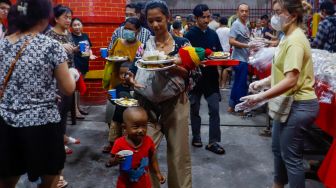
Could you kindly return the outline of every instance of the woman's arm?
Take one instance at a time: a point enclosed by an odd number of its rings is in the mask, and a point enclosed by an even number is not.
[[[300,73],[298,70],[294,69],[293,71],[288,72],[285,74],[285,78],[282,80],[280,82],[270,89],[264,92],[258,93],[259,94],[250,95],[243,97],[239,100],[244,101],[245,101],[250,104],[256,104],[262,101],[270,99],[278,96],[281,95],[291,89],[295,87],[298,81]]]
[[[59,64],[54,71],[55,79],[56,77],[57,83],[59,88],[62,93],[69,96],[74,92],[75,88],[75,81],[71,74],[70,73],[68,68],[68,64],[65,62],[60,64]]]
[[[293,71],[288,72],[285,74],[285,78],[282,80],[280,82],[270,89],[263,93],[263,99],[268,99],[273,98],[282,94],[295,87],[298,81],[300,73],[298,70],[294,69]]]
[[[94,55],[91,49],[90,48],[89,55],[90,53],[89,58],[90,60],[94,60],[98,57]]]

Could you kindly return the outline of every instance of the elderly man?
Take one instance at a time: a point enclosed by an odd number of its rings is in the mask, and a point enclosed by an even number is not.
[[[246,96],[248,91],[247,79],[248,71],[248,65],[247,63],[249,55],[249,50],[250,46],[248,44],[250,36],[250,32],[247,26],[248,19],[249,15],[249,7],[246,3],[241,3],[238,7],[237,13],[238,17],[231,27],[229,37],[229,42],[233,47],[232,58],[240,61],[240,64],[232,68],[235,72],[235,74],[233,86],[231,92],[228,111],[229,113],[233,113],[236,104],[240,103],[240,98]]]

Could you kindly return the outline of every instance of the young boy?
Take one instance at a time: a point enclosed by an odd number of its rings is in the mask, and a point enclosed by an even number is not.
[[[125,108],[120,106],[116,106],[113,114],[107,114],[105,115],[110,116],[113,118],[109,118],[111,123],[109,127],[110,127],[109,132],[109,136],[108,138],[109,144],[103,148],[103,153],[110,153],[114,142],[116,139],[122,136],[122,129],[121,125],[123,121],[122,116],[123,112]],[[120,65],[119,72],[119,74],[120,84],[116,86],[116,90],[117,98],[126,97],[131,98],[130,91],[132,90],[126,83],[125,79],[125,75],[129,69],[129,66],[132,64],[129,62],[125,62]]]
[[[112,148],[113,144],[113,143],[116,139],[122,136],[122,128],[121,124],[123,123],[123,113],[126,108],[117,105],[114,112],[112,120],[112,123],[110,127],[109,137],[109,141],[111,148],[109,152],[108,152],[109,154]],[[116,90],[117,98],[127,97],[128,98],[132,98],[131,94],[129,93],[133,90],[132,89],[129,85],[126,84],[125,75],[129,69],[129,68],[131,64],[132,63],[126,62],[120,65],[119,74],[120,84],[116,86]]]
[[[152,140],[149,136],[146,136],[147,130],[148,116],[145,110],[141,107],[129,107],[124,111],[123,116],[124,123],[122,124],[124,129],[125,129],[126,135],[122,137],[117,139],[114,144],[113,148],[111,152],[111,158],[106,165],[107,167],[114,166],[119,164],[123,161],[123,157],[117,154],[120,151],[125,150],[129,150],[133,151],[132,165],[132,169],[126,172],[121,170],[119,175],[116,188],[151,188],[151,184],[149,172],[150,167],[156,175],[162,185],[165,181],[165,177],[161,174],[156,156],[155,146]]]

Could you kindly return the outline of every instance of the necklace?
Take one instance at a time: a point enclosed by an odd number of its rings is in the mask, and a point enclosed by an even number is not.
[[[161,43],[162,42],[159,42],[155,41],[157,47],[161,48],[162,49],[165,47],[170,40],[172,38],[170,34],[169,35],[169,36],[167,40]]]

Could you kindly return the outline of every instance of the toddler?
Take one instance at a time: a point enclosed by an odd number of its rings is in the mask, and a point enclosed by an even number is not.
[[[148,116],[145,110],[141,107],[129,107],[124,111],[123,116],[124,123],[122,125],[125,130],[125,136],[117,139],[114,144],[111,153],[111,158],[106,165],[109,167],[120,164],[123,160],[123,157],[117,154],[120,151],[125,150],[129,150],[133,151],[132,164],[132,169],[128,171],[120,171],[120,175],[117,181],[117,188],[151,188],[151,184],[149,172],[149,167],[157,177],[162,185],[165,181],[165,177],[161,174],[156,156],[155,146],[153,140],[148,136],[146,136],[148,120]]]

